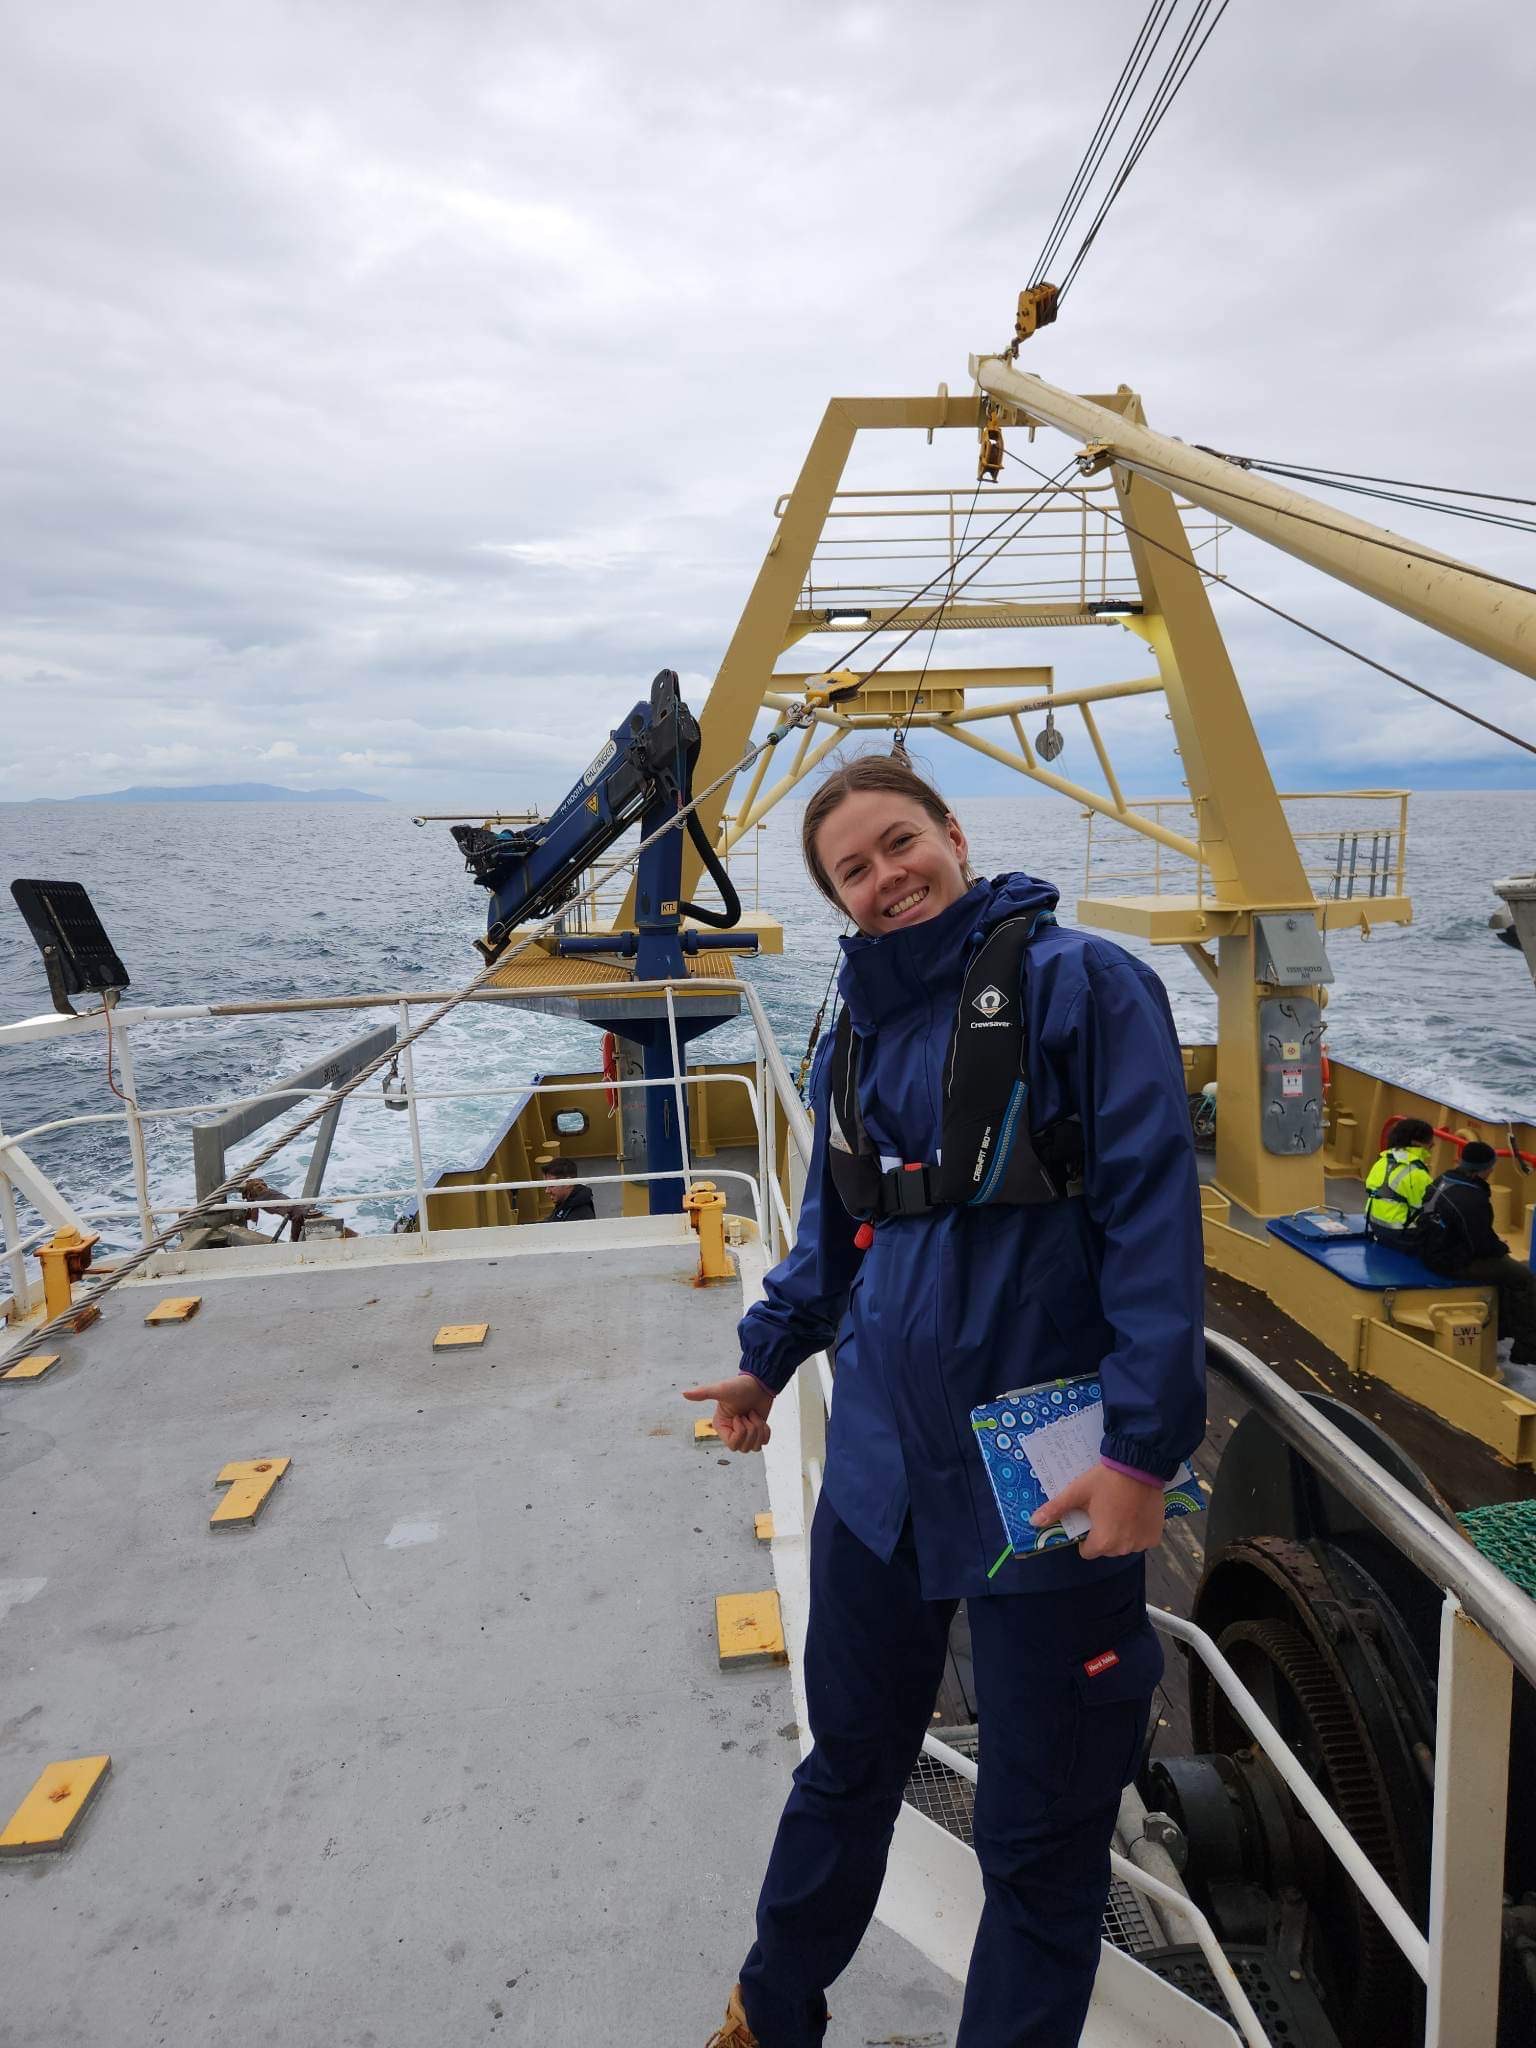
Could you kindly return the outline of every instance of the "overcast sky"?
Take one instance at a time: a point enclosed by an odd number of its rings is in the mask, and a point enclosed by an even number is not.
[[[6,697],[0,799],[229,779],[360,786],[432,810],[553,801],[660,665],[676,667],[701,705],[821,410],[832,393],[965,389],[968,351],[997,345],[1146,0],[1025,0],[981,11],[917,4],[792,5],[254,4],[14,4],[0,11],[0,347],[3,351],[0,670]],[[1239,451],[1533,496],[1531,367],[1536,333],[1535,37],[1529,0],[1236,0],[1093,250],[1057,327],[1028,345],[1024,366],[1080,391],[1135,385],[1157,427]],[[1217,602],[1280,782],[1531,786],[1536,762],[1224,594]],[[1238,537],[1223,562],[1239,580],[1520,732],[1536,732],[1536,687]],[[1110,630],[1017,640],[1015,659],[1054,662],[1061,682],[1147,670],[1132,638]],[[1384,511],[1382,518],[1514,578],[1536,582],[1531,538]],[[1104,719],[1136,789],[1173,786],[1161,709],[1147,702]],[[910,483],[971,485],[974,440],[913,435],[900,451]],[[999,786],[945,745],[933,758],[954,790]],[[1053,468],[1068,444],[1043,435],[1036,448]]]

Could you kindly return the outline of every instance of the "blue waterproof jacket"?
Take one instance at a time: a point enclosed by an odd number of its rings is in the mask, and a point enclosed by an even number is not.
[[[1024,956],[1031,1127],[1080,1115],[1086,1148],[1084,1195],[1043,1206],[949,1208],[881,1221],[864,1253],[826,1167],[830,1034],[813,1070],[811,1100],[817,1126],[795,1243],[740,1326],[743,1368],[779,1392],[808,1355],[835,1345],[835,1389],[823,1482],[834,1510],[864,1543],[888,1560],[910,1512],[926,1598],[1041,1591],[1124,1568],[1126,1559],[1083,1560],[1074,1547],[1011,1560],[988,1579],[1006,1539],[969,1420],[971,1409],[1014,1388],[1091,1371],[1103,1377],[1107,1427],[1103,1455],[1152,1474],[1169,1476],[1204,1434],[1202,1259],[1197,1179],[1180,1054],[1165,993],[1157,976],[1118,946],[1049,922],[1038,929]],[[860,1041],[860,1105],[871,1141],[892,1160],[933,1162],[940,1148],[944,1066],[967,962],[992,925],[1022,912],[1054,910],[1056,888],[1020,873],[982,881],[932,919],[886,936],[844,938],[839,988]]]

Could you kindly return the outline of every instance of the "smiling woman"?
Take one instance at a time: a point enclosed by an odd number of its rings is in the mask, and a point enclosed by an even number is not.
[[[1055,923],[1056,888],[1021,872],[974,878],[965,833],[941,796],[900,759],[868,756],[832,773],[806,805],[802,849],[815,884],[859,929],[841,942],[843,1014],[810,1078],[815,1133],[795,1242],[740,1325],[741,1371],[686,1398],[712,1402],[720,1441],[739,1454],[769,1442],[773,1404],[807,1355],[836,1348],[836,1389],[813,1535],[804,1673],[814,1747],[798,1769],[757,1905],[756,1937],[711,2048],[815,2048],[826,2032],[826,1991],[857,1951],[879,1895],[902,1790],[930,1720],[957,1602],[968,1602],[982,1754],[973,1834],[987,1897],[969,1975],[960,2040],[1000,2048],[1065,2048],[1079,2037],[1094,1977],[1114,1815],[1139,1749],[1162,1662],[1144,1607],[1144,1553],[1162,1540],[1165,1482],[1203,1435],[1200,1225],[1196,1176],[1178,1045],[1161,982],[1119,947]],[[1105,1429],[1096,1459],[1035,1513],[1041,1529],[1074,1508],[1087,1518],[1081,1546],[1018,1556],[1000,1528],[971,1417],[1004,1391],[1086,1374],[1103,1382]]]
[[[802,848],[808,869],[824,895],[871,937],[922,920],[949,906],[974,882],[965,834],[936,791],[895,756],[871,756],[855,760],[827,777],[806,807],[802,825]]]

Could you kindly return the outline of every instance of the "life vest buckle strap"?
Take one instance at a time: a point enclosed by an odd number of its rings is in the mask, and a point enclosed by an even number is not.
[[[933,1184],[934,1169],[924,1163],[907,1163],[887,1169],[881,1175],[877,1214],[881,1219],[898,1216],[916,1216],[930,1214],[936,1206]]]

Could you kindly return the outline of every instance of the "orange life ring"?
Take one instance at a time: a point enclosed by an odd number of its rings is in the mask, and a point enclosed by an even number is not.
[[[617,1047],[615,1035],[611,1031],[603,1033],[602,1048],[602,1074],[607,1086],[605,1092],[609,1117],[614,1115],[618,1106],[619,1094],[617,1083],[618,1078]]]

